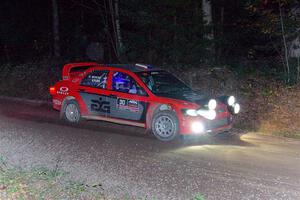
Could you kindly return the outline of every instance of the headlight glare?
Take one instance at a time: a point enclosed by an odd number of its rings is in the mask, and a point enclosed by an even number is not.
[[[210,99],[212,100],[209,100],[208,104],[208,108],[211,110],[212,110],[216,109],[217,105],[217,101],[214,99]]]
[[[191,129],[193,133],[198,133],[196,134],[203,133],[205,130],[204,125],[200,122],[193,122],[191,126]]]
[[[234,103],[234,114],[238,114],[240,111],[240,106],[237,102],[235,105]]]
[[[227,100],[227,103],[229,106],[233,106],[235,102],[235,97],[234,96],[230,96]]]
[[[214,120],[216,117],[216,111],[214,110],[209,110],[207,114],[206,118],[210,120]]]
[[[198,110],[197,113],[202,116],[210,120],[214,120],[216,117],[216,111],[214,110]]]
[[[190,116],[197,116],[197,111],[193,109],[188,109],[187,111],[186,109],[186,114]]]

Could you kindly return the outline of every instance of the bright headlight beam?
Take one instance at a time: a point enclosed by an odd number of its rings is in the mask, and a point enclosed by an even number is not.
[[[237,102],[235,105],[234,103],[234,113],[237,114],[240,112],[240,106]]]
[[[210,120],[214,120],[216,116],[216,111],[214,110],[198,110],[197,113],[198,114]]]
[[[204,125],[200,122],[194,122],[193,124],[192,122],[191,128],[193,132],[193,133],[200,134],[198,133],[203,133],[205,130]]]
[[[216,109],[217,105],[217,101],[214,99],[210,99],[212,100],[209,100],[208,104],[208,108],[211,110],[212,110]]]
[[[207,117],[206,118],[210,120],[214,120],[216,117],[216,111],[214,110],[209,110],[207,114]]]
[[[193,109],[188,109],[187,111],[186,109],[186,114],[190,116],[197,116],[197,111]]]
[[[235,102],[235,97],[234,96],[230,96],[227,100],[227,102],[229,106],[233,106]]]

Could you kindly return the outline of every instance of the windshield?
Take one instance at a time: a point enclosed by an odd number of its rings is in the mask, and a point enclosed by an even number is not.
[[[146,85],[154,94],[158,95],[163,94],[167,94],[185,91],[191,91],[193,90],[180,80],[171,74],[165,71],[153,71],[149,72],[138,72],[137,74]]]

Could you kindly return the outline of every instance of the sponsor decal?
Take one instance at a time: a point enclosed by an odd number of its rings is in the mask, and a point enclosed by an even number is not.
[[[117,109],[122,110],[127,110],[133,112],[137,112],[139,111],[138,102],[138,101],[126,99],[118,98],[117,101]]]
[[[91,111],[101,112],[110,113],[110,105],[108,104],[111,104],[107,101],[102,101],[104,100],[100,97],[99,99],[92,99],[91,102],[92,102],[91,105]]]
[[[69,93],[69,88],[67,87],[60,87],[58,91],[57,90],[57,94],[66,95],[70,94]]]
[[[61,105],[63,103],[61,101],[57,99],[54,99],[52,100],[53,104],[57,105]]]

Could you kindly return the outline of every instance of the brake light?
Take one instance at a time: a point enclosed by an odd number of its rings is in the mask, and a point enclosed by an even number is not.
[[[55,95],[56,93],[56,88],[53,86],[52,85],[49,89],[49,91],[51,95]]]

